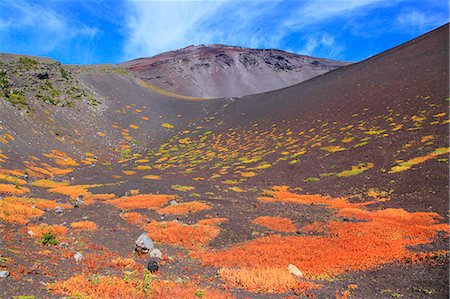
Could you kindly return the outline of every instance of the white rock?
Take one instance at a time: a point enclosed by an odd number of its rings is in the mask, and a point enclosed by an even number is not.
[[[83,255],[79,252],[77,252],[74,254],[74,258],[77,264],[83,259]]]
[[[5,278],[9,277],[9,271],[5,270],[1,271],[0,272],[0,278]]]
[[[289,272],[290,273],[298,277],[302,277],[304,276],[302,272],[294,265],[293,264],[289,264],[287,268]]]
[[[35,233],[31,230],[29,230],[27,231],[28,235],[33,236],[35,236]]]
[[[161,259],[162,257],[162,252],[158,249],[156,248],[152,250],[149,255],[150,255],[150,257],[158,259]]]
[[[142,233],[139,237],[135,242],[135,251],[136,251],[141,254],[143,253],[147,253],[154,249],[155,248],[153,243],[152,241],[147,234],[148,233]]]

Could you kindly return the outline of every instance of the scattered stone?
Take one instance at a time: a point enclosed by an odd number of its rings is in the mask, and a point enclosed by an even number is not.
[[[31,236],[35,236],[35,234],[32,230],[28,230],[27,233],[27,234]]]
[[[70,245],[66,242],[61,242],[60,245],[60,247],[66,248]]]
[[[139,254],[146,254],[148,253],[155,248],[153,243],[152,241],[147,234],[148,233],[142,233],[136,241],[135,244],[135,251]]]
[[[44,80],[49,78],[49,76],[47,72],[42,72],[44,73],[40,73],[36,74],[36,77],[41,80]]]
[[[171,200],[169,203],[169,205],[178,205],[178,202],[175,200]]]
[[[59,206],[55,207],[55,210],[54,210],[56,214],[62,214],[63,213],[63,209]]]
[[[9,271],[5,270],[1,271],[0,272],[0,278],[5,278],[9,277]]]
[[[77,208],[82,204],[83,204],[83,201],[82,200],[83,196],[82,195],[78,195],[74,203],[74,207]]]
[[[290,273],[298,277],[302,277],[304,276],[302,272],[294,265],[293,264],[289,264],[287,268],[289,272]]]
[[[88,216],[84,216],[83,215],[82,220],[86,220],[90,218]]]
[[[159,270],[159,266],[157,261],[155,260],[150,260],[147,266],[147,269],[152,273],[157,272]]]
[[[177,283],[183,283],[183,279],[179,277],[174,281]]]
[[[149,255],[150,255],[151,258],[161,259],[162,257],[162,252],[157,248],[156,248],[152,250]]]
[[[74,258],[77,264],[83,259],[83,255],[79,252],[77,252],[74,254]]]

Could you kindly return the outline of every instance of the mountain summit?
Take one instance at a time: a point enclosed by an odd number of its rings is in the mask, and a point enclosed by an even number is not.
[[[148,83],[173,92],[189,96],[205,98],[236,97],[279,89],[296,84],[348,64],[347,62],[337,61],[290,53],[274,49],[262,50],[213,44],[207,45],[189,46],[185,48],[160,54],[152,57],[132,60],[121,64],[139,78]]]

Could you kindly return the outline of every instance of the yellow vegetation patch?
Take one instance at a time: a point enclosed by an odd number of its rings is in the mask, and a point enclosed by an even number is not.
[[[132,129],[137,129],[140,127],[134,124],[131,124],[129,127]]]
[[[153,168],[149,165],[139,165],[133,168],[136,170],[138,170],[145,171],[150,170]]]
[[[196,188],[193,186],[177,185],[173,185],[172,184],[171,189],[184,192],[188,191],[192,191]]]
[[[159,180],[162,178],[158,175],[147,175],[142,177],[144,178],[143,179],[155,180]]]
[[[26,185],[27,182],[24,180],[18,178],[14,176],[12,176],[5,174],[0,174],[0,181],[3,181],[17,185]]]
[[[427,155],[414,158],[404,162],[399,163],[399,165],[393,166],[389,172],[390,173],[394,173],[403,171],[411,169],[414,166],[422,163],[432,159],[438,156],[447,154],[450,152],[450,148],[441,147],[443,148],[438,148],[436,149],[432,152]]]
[[[189,213],[195,213],[200,211],[207,210],[211,209],[212,208],[208,205],[204,203],[196,201],[192,201],[194,202],[187,202],[171,205],[156,211],[160,214],[166,214],[183,215]]]
[[[374,167],[374,165],[375,164],[367,162],[369,163],[361,163],[355,166],[352,166],[350,170],[345,170],[335,175],[338,177],[346,177],[358,175]]]
[[[87,190],[90,188],[100,187],[105,186],[102,184],[93,184],[89,185],[83,185],[63,186],[57,187],[49,189],[48,192],[54,193],[58,193],[66,195],[74,199],[81,195],[83,196],[92,194]]]
[[[333,153],[346,150],[344,147],[338,146],[329,146],[325,147],[321,147],[321,150],[327,151]]]
[[[31,186],[33,186],[45,188],[54,188],[64,186],[68,186],[69,184],[69,182],[67,181],[59,182],[47,179],[42,179],[34,181],[31,184]]]
[[[137,173],[135,171],[125,170],[124,169],[123,174],[124,174],[128,176],[132,176],[133,175]]]
[[[254,172],[244,172],[240,174],[242,175],[240,176],[247,178],[253,177],[257,174]]]
[[[168,123],[164,123],[160,126],[171,129],[175,127],[174,126]]]

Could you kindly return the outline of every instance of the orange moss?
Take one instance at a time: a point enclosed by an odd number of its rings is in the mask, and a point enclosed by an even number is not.
[[[194,202],[186,202],[168,206],[158,210],[156,211],[160,214],[166,214],[183,215],[189,213],[195,213],[200,211],[207,210],[211,209],[212,208],[208,205],[204,203],[196,201],[192,201]]]
[[[235,269],[221,268],[218,272],[222,280],[223,280],[231,287],[244,289],[251,292],[262,293],[285,293],[293,290],[297,295],[304,295],[311,290],[320,288],[322,286],[315,283],[297,280],[292,274],[290,274],[286,268],[273,268],[245,268]]]
[[[274,192],[275,198],[270,198],[271,201],[284,200],[301,203],[322,203],[337,210],[339,216],[365,221],[343,222],[339,221],[319,222],[303,228],[303,230],[317,230],[326,235],[320,236],[271,236],[257,239],[236,245],[229,249],[206,252],[196,251],[192,256],[202,259],[204,264],[219,267],[267,267],[269,262],[272,267],[284,267],[290,263],[294,263],[306,275],[310,277],[323,278],[338,275],[346,271],[366,270],[384,264],[402,260],[410,254],[408,247],[432,242],[439,232],[449,232],[449,224],[437,222],[442,219],[437,213],[423,212],[411,213],[401,209],[390,209],[370,211],[363,209],[362,204],[352,204],[343,199],[333,199],[316,195],[312,196],[287,194],[289,192]]]
[[[70,205],[57,203],[55,200],[51,200],[36,198],[14,197],[8,197],[3,200],[12,203],[19,203],[30,206],[30,207],[35,206],[36,208],[43,209],[54,209],[58,206],[62,207],[60,208],[70,209],[71,207]]]
[[[34,234],[33,236],[37,238],[42,238],[44,234],[48,233],[52,233],[58,237],[62,237],[66,236],[68,228],[64,226],[56,225],[41,224],[37,226],[29,226],[27,227],[28,231],[32,231]]]
[[[173,195],[155,194],[156,195],[148,194],[143,194],[141,195],[122,197],[117,199],[111,200],[106,201],[106,203],[112,204],[119,208],[127,210],[137,209],[142,208],[153,210],[157,209],[166,204],[171,200],[175,199],[177,196]]]
[[[7,184],[0,184],[0,195],[7,194],[22,195],[28,193],[29,193],[30,190],[29,189],[25,187],[21,187],[17,185]]]
[[[143,215],[139,213],[135,212],[129,212],[121,214],[123,215],[120,216],[129,223],[132,224],[140,226],[146,223],[147,223],[148,218]]]
[[[170,222],[161,222],[153,221],[146,225],[145,228],[151,238],[158,242],[181,246],[190,249],[208,246],[209,242],[216,238],[220,232],[220,228],[212,224],[199,221],[196,225],[187,225],[172,221]]]
[[[297,230],[290,219],[281,217],[277,217],[261,216],[253,220],[253,223],[263,226],[264,226],[270,229],[282,232],[296,232]]]
[[[97,229],[97,225],[95,222],[89,221],[82,221],[78,222],[72,222],[71,225],[72,228],[77,229],[92,231]]]
[[[136,262],[133,258],[126,258],[119,257],[111,259],[110,264],[111,267],[113,267],[121,269],[138,269],[142,266]]]
[[[89,194],[83,197],[83,202],[86,204],[91,204],[98,200],[102,201],[111,200],[115,198],[116,197],[115,194],[110,193],[112,194],[104,193],[106,194]]]

